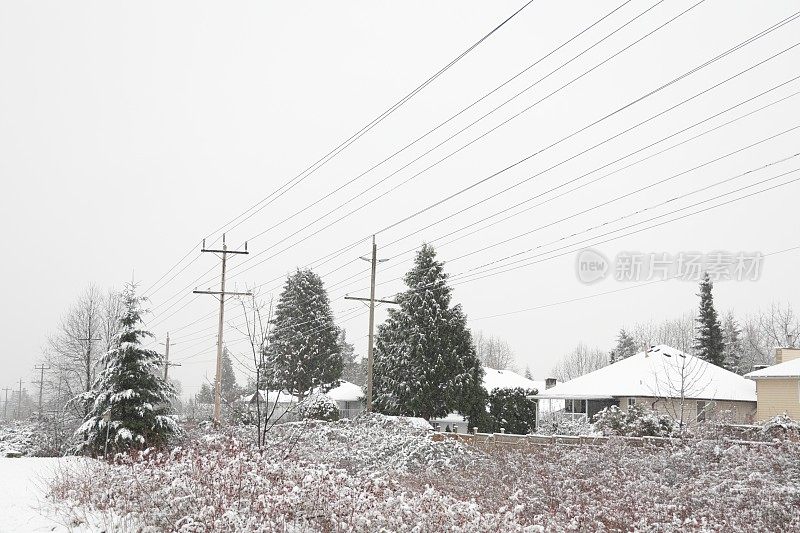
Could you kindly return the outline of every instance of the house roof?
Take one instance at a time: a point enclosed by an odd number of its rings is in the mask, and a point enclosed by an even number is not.
[[[510,370],[500,370],[484,367],[485,374],[483,382],[483,386],[489,393],[496,388],[511,388],[520,387],[526,389],[536,389],[542,392],[545,388],[545,381],[536,381],[528,379],[521,375]]]
[[[800,377],[800,358],[794,359],[745,374],[745,377],[753,380],[767,378],[783,378]]]
[[[686,398],[749,401],[756,402],[755,383],[727,370],[665,345],[658,345],[650,349],[569,381],[557,385],[538,394],[537,398],[608,399],[619,397],[679,397],[682,389]]]
[[[268,402],[287,403],[295,403],[299,401],[297,397],[285,391],[267,390],[259,390],[260,401]],[[255,393],[252,393],[241,396],[240,401],[249,403],[255,401]]]
[[[358,401],[365,396],[364,392],[361,387],[348,381],[340,380],[340,384],[334,388],[333,388],[324,394],[335,401],[351,401],[353,402]]]

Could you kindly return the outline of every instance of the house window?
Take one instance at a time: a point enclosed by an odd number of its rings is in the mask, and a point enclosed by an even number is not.
[[[627,403],[628,408],[629,408],[633,407],[636,403],[636,399],[634,398],[628,398]]]
[[[565,411],[571,413],[586,413],[586,400],[580,400],[575,399],[571,400],[565,400]]]
[[[701,422],[706,422],[706,410],[708,406],[708,402],[703,400],[699,400],[695,403],[697,404],[696,411],[696,421]]]

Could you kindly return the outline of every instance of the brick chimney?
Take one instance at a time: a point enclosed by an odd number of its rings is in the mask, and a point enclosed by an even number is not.
[[[557,380],[558,379],[550,377],[552,378],[546,378],[545,383],[545,389],[549,389],[553,387],[557,384]]]

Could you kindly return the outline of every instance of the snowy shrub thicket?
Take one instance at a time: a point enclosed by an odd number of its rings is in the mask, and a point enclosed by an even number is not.
[[[763,433],[770,438],[781,438],[800,439],[800,423],[793,420],[785,414],[781,414],[774,417],[767,421],[763,425]]]
[[[252,436],[242,430],[207,434],[169,452],[147,451],[118,456],[113,464],[93,460],[94,467],[61,472],[51,486],[51,496],[72,510],[73,523],[79,525],[82,516],[105,514],[148,531],[216,532],[319,531],[513,532],[532,531],[787,531],[800,529],[800,445],[793,442],[744,446],[718,441],[686,441],[664,446],[631,446],[619,438],[600,446],[536,446],[513,450],[500,447],[479,451],[451,438],[435,441],[430,433],[396,419],[371,414],[352,421],[291,423],[274,428],[263,451],[252,445]]]
[[[596,434],[592,424],[581,418],[573,418],[564,416],[560,413],[540,413],[540,419],[537,433],[547,435],[563,435],[567,436],[590,435]]]
[[[339,419],[339,411],[337,403],[329,397],[323,394],[313,394],[304,400],[298,407],[302,419],[312,420],[335,421]]]
[[[594,429],[606,435],[641,437],[645,436],[666,437],[673,433],[674,424],[670,417],[639,405],[633,405],[624,411],[615,406],[605,408],[594,416]]]
[[[71,431],[63,426],[59,421],[47,418],[41,421],[17,421],[0,424],[0,458],[8,454],[25,456],[46,457],[55,457],[63,455],[70,446]]]

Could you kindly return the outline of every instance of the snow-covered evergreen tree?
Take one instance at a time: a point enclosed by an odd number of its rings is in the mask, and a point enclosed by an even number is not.
[[[240,389],[237,383],[232,363],[231,355],[227,347],[224,347],[222,355],[222,362],[220,388],[221,401],[227,404],[232,404],[237,400],[241,393]]]
[[[615,347],[611,353],[610,360],[610,364],[632,356],[637,353],[637,347],[634,339],[624,328],[620,330]]]
[[[93,386],[93,401],[89,411],[76,433],[84,439],[79,448],[80,452],[90,454],[103,453],[107,440],[109,451],[116,451],[164,445],[168,437],[179,430],[175,420],[165,413],[174,394],[171,387],[163,378],[163,357],[157,352],[143,348],[141,344],[143,339],[152,335],[141,328],[141,306],[143,299],[136,295],[134,285],[128,283],[123,293],[124,312],[120,320],[121,327],[114,347],[101,358],[103,368]]]
[[[536,427],[536,401],[527,398],[538,393],[537,389],[524,389],[516,386],[515,388],[495,388],[489,396],[489,411],[493,424],[492,431],[497,432],[503,431],[514,434],[525,434],[532,433]]]
[[[309,269],[299,270],[288,277],[276,307],[269,338],[266,358],[272,369],[271,386],[303,397],[312,389],[329,385],[341,377],[343,365],[341,350],[338,340],[339,331],[335,324],[328,297],[320,277]]]
[[[724,345],[721,326],[713,302],[713,283],[706,272],[700,283],[700,291],[698,295],[701,299],[699,311],[697,333],[694,346],[697,357],[718,366],[724,366]]]
[[[214,403],[214,392],[211,386],[207,383],[203,383],[200,389],[195,398],[198,403],[206,404],[210,404]]]
[[[483,369],[477,356],[470,332],[466,325],[466,318],[459,305],[451,307],[451,289],[448,285],[443,263],[436,261],[434,248],[426,244],[418,251],[413,269],[405,275],[405,280],[408,290],[397,297],[399,308],[389,310],[389,318],[378,328],[374,366],[374,402],[376,410],[389,414],[419,416],[428,420],[457,410],[469,418],[471,426],[485,411],[485,392],[482,387]]]
[[[744,345],[741,336],[741,329],[732,312],[728,312],[725,316],[722,323],[722,335],[724,347],[724,367],[730,371],[741,374],[745,373],[745,369],[743,364],[744,350]]]
[[[531,371],[529,365],[526,365],[524,373],[524,377],[529,380],[533,380],[533,376]]]
[[[347,342],[346,336],[346,332],[343,328],[340,333],[338,341],[343,361],[343,370],[341,378],[347,381],[363,387],[366,385],[366,365],[364,360],[359,360],[356,355],[353,344]]]

